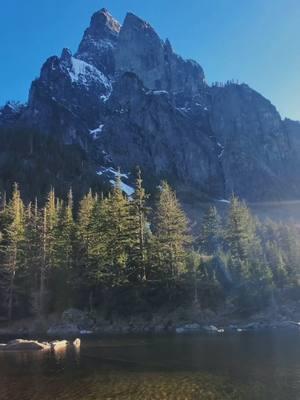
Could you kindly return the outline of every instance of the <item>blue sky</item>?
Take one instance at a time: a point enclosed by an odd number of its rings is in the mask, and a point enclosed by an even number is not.
[[[278,109],[282,116],[300,120],[300,0],[294,0],[153,0],[146,2],[142,0],[53,0],[49,1],[33,0],[9,0],[1,4],[0,19],[0,48],[1,52],[0,73],[0,105],[11,99],[26,101],[31,80],[38,76],[42,64],[49,56],[60,53],[63,46],[75,51],[93,12],[105,6],[121,22],[128,10],[149,21],[163,39],[169,37],[175,50],[184,57],[196,59],[204,68],[208,82],[237,79],[241,82],[245,82],[271,100]]]

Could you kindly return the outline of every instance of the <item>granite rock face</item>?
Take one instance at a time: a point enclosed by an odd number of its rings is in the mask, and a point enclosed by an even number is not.
[[[166,177],[172,185],[187,192],[202,193],[215,199],[228,198],[233,192],[247,200],[256,201],[286,198],[297,198],[300,194],[300,124],[287,120],[283,121],[276,109],[269,101],[247,86],[230,83],[222,86],[210,86],[206,84],[203,69],[195,61],[183,59],[174,52],[169,41],[162,40],[149,23],[130,13],[126,17],[122,27],[105,8],[94,14],[75,55],[65,48],[60,57],[50,57],[42,68],[40,77],[33,82],[30,91],[28,105],[15,108],[8,105],[0,110],[0,127],[11,126],[17,123],[32,126],[46,134],[59,136],[65,144],[77,143],[93,157],[93,165],[97,166],[95,173],[102,168],[120,168],[124,171],[132,171],[138,165],[157,182]]]
[[[171,45],[169,41],[162,41],[152,27],[146,22],[130,13],[126,17],[120,32],[119,38],[115,53],[116,63],[116,69],[119,73],[126,72],[134,72],[143,81],[144,85],[150,89],[157,90],[165,90],[173,93],[182,92],[191,95],[199,93],[204,85],[204,73],[201,67],[195,62],[191,60],[184,60],[173,52]]]
[[[86,141],[86,136],[89,126],[93,127],[97,122],[103,112],[103,105],[105,100],[110,94],[112,90],[111,82],[102,72],[92,65],[87,63],[72,56],[70,50],[64,48],[61,57],[50,57],[43,66],[40,77],[32,83],[29,96],[28,107],[24,116],[25,120],[31,121],[45,133],[52,133],[56,132],[63,136],[64,143],[69,143],[78,142],[82,144]]]
[[[111,155],[116,165],[121,165],[125,171],[133,170],[136,165],[141,165],[151,176],[161,178],[166,177],[178,185],[182,184],[188,186],[195,185],[198,190],[211,192],[220,195],[224,192],[222,174],[214,143],[210,138],[211,132],[207,119],[195,120],[173,106],[171,97],[167,93],[148,90],[134,73],[126,73],[118,81],[115,86],[114,91],[107,104],[108,112],[104,123],[104,131],[99,140],[105,150]]]
[[[291,144],[280,116],[275,107],[267,100],[246,85],[230,84],[221,88],[211,88],[211,108],[210,117],[211,125],[220,149],[219,157],[226,180],[225,184],[226,190],[225,197],[234,192],[238,193],[240,196],[254,201],[258,199],[263,200],[274,198],[282,191],[292,193],[296,196],[299,189],[291,187],[289,180],[292,170],[292,161],[295,157]]]

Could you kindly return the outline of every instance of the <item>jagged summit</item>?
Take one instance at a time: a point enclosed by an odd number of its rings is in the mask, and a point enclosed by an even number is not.
[[[107,8],[103,7],[104,8],[101,8],[98,12],[94,13],[94,15],[98,13],[102,13],[106,15],[110,15],[111,17],[111,14]]]
[[[72,57],[72,53],[70,49],[68,48],[63,48],[61,55],[61,60],[68,60]]]
[[[130,26],[134,28],[141,29],[148,29],[152,31],[156,34],[156,33],[150,24],[151,23],[149,23],[138,16],[131,12],[128,12],[126,15],[123,26]]]
[[[112,16],[105,8],[93,14],[90,25],[86,30],[77,52],[74,56],[91,64],[108,75],[114,74],[115,70],[114,54],[113,54],[121,27],[120,23],[115,19]]]
[[[91,31],[100,38],[101,35],[105,36],[106,35],[118,35],[119,32],[121,27],[120,23],[115,19],[113,17],[107,9],[104,8],[99,11],[93,14],[93,15],[91,19],[90,27],[88,28],[90,32]]]
[[[204,74],[202,69],[199,64],[184,60],[173,52],[172,47],[169,41],[164,42],[149,23],[143,20],[132,13],[128,13],[120,32],[115,53],[116,70],[122,73],[128,71],[135,72],[148,88],[154,90],[164,90],[176,93],[181,93],[196,94],[202,89],[204,81]]]

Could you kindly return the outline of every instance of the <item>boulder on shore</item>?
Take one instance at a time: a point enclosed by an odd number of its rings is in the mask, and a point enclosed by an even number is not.
[[[65,350],[69,343],[67,340],[62,340],[60,341],[54,341],[50,342],[51,349],[54,351],[58,351]]]
[[[0,350],[7,351],[41,351],[41,350],[58,352],[59,351],[65,351],[69,345],[73,346],[78,349],[80,347],[81,343],[80,339],[77,339],[73,342],[69,342],[66,340],[55,341],[49,342],[40,342],[33,340],[17,339],[12,341],[11,341],[6,344],[0,344]]]
[[[79,348],[81,345],[81,340],[78,338],[77,338],[73,341],[73,345],[75,348]]]
[[[2,345],[0,348],[1,350],[18,351],[32,351],[49,350],[51,349],[51,345],[49,343],[45,342],[40,342],[33,340],[16,339],[16,340],[11,341],[5,345]]]

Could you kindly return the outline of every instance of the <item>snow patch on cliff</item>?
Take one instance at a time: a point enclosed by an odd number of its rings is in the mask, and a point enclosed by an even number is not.
[[[106,167],[101,167],[101,168],[98,172],[97,170],[97,175],[101,176],[102,175],[113,175],[115,177],[120,176],[122,178],[128,179],[128,174],[122,173],[118,171],[111,167],[105,168]]]
[[[100,71],[98,69],[87,63],[74,57],[71,57],[71,65],[68,69],[69,75],[71,79],[72,83],[76,83],[81,84],[87,86],[92,82],[97,82],[103,85],[110,94],[112,88],[110,80]]]
[[[217,199],[216,201],[221,203],[230,204],[230,201],[226,199]]]
[[[98,176],[104,176],[108,178],[111,185],[114,186],[116,185],[116,178],[119,177],[122,179],[126,179],[127,181],[129,174],[125,173],[121,173],[121,172],[116,170],[112,167],[104,168],[106,167],[102,167],[96,172]],[[121,182],[121,188],[124,193],[129,197],[130,197],[134,194],[135,190],[133,187],[123,182]]]
[[[91,136],[94,138],[92,139],[96,139],[101,135],[99,134],[103,133],[104,124],[100,124],[98,128],[89,131]]]
[[[221,143],[217,142],[217,145],[219,150],[218,154],[218,158],[221,159],[223,155],[224,151],[224,147]]]
[[[128,185],[123,182],[121,182],[121,188],[124,193],[129,197],[133,195],[135,191],[134,188]],[[110,183],[114,186],[116,185],[116,181],[112,180],[110,180]]]

